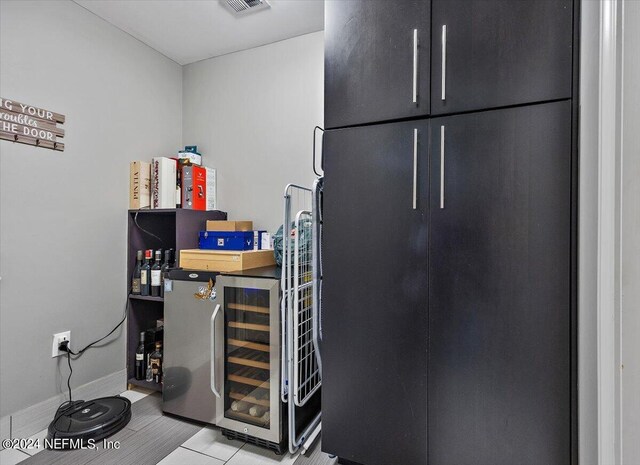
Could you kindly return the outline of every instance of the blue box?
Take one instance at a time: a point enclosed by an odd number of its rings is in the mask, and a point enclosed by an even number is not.
[[[201,231],[199,234],[199,249],[218,250],[233,250],[238,251],[253,250],[254,246],[254,231]]]

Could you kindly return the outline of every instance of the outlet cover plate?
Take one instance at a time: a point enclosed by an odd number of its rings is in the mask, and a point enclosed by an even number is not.
[[[67,353],[58,349],[59,345],[62,341],[66,340],[70,342],[70,331],[64,331],[66,332],[61,332],[53,335],[52,348],[52,359],[59,356]]]

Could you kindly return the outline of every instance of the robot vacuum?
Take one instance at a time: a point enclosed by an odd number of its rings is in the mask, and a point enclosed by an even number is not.
[[[90,444],[89,440],[96,442],[112,435],[126,426],[131,418],[131,402],[126,398],[118,396],[111,396],[85,401],[78,401],[58,412],[48,428],[47,441],[55,444],[55,448],[66,449],[80,448]]]

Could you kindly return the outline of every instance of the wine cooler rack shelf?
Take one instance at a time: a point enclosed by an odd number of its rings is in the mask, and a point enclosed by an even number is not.
[[[270,407],[270,401],[267,399],[257,399],[251,396],[246,396],[240,393],[234,392],[233,391],[229,393],[229,397],[236,400],[244,401],[249,403],[266,407]]]
[[[243,329],[255,331],[269,332],[271,328],[267,325],[239,322],[234,321],[230,321],[228,324],[230,328]]]
[[[239,340],[231,338],[226,341],[230,346],[239,347],[245,347],[251,349],[265,352],[270,353],[270,347],[268,344],[264,344],[246,341]]]
[[[249,305],[237,303],[229,303],[228,306],[229,309],[245,311],[259,313],[269,315],[269,308],[260,306]]]

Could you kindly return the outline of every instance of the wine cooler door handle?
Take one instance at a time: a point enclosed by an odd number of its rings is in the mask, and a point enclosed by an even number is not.
[[[418,129],[414,127],[413,136],[413,202],[412,206],[415,211],[417,208],[417,171],[418,165],[417,167],[418,159]]]
[[[445,127],[443,124],[440,129],[441,134],[440,141],[440,209],[444,209],[445,193]]]
[[[413,103],[417,103],[418,91],[418,32],[416,28],[413,31],[413,81],[412,79],[413,86],[412,92],[413,98]]]
[[[446,59],[447,47],[446,49],[447,43],[447,26],[443,24],[442,29],[442,41],[441,74],[441,100],[446,100]]]
[[[211,326],[210,330],[211,338],[210,362],[211,376],[211,389],[214,394],[217,398],[221,398],[221,395],[216,386],[216,375],[215,354],[216,340],[215,321],[220,309],[220,304],[217,304],[212,315],[211,320]]]

